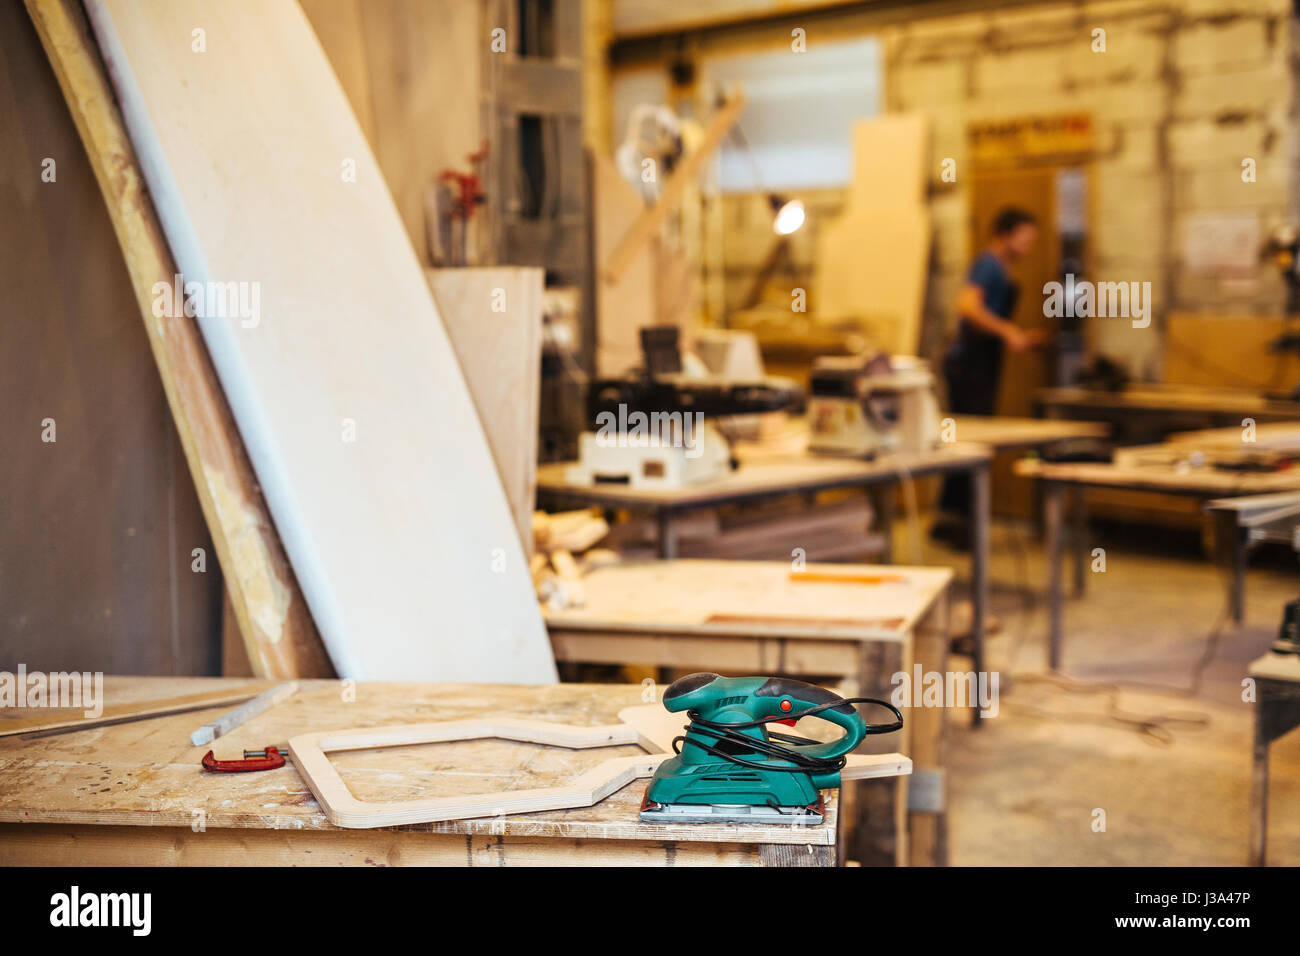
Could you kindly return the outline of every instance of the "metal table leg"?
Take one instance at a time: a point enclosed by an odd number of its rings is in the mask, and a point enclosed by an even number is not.
[[[1081,597],[1085,592],[1089,553],[1087,535],[1086,504],[1086,489],[1081,485],[1071,488],[1071,532],[1074,555],[1074,596]]]
[[[1232,618],[1235,624],[1241,624],[1244,618],[1245,593],[1245,583],[1249,545],[1249,532],[1246,528],[1233,527],[1234,534],[1232,554]]]
[[[1059,671],[1061,664],[1063,636],[1062,631],[1062,535],[1064,487],[1061,483],[1048,480],[1043,483],[1045,549],[1048,567],[1047,593],[1049,614],[1049,667]]]
[[[971,555],[972,605],[971,622],[973,667],[978,681],[986,674],[985,651],[986,626],[990,596],[989,570],[990,552],[991,466],[985,461],[971,470]],[[972,716],[973,726],[979,726],[980,710],[977,705]]]
[[[1269,743],[1264,730],[1265,723],[1263,710],[1266,705],[1262,695],[1256,702],[1254,726],[1251,785],[1249,866],[1266,866]]]
[[[1290,681],[1276,680],[1257,677],[1253,747],[1249,855],[1251,865],[1266,865],[1269,767],[1269,748],[1272,742],[1300,725],[1300,686]]]
[[[875,524],[879,529],[883,539],[883,548],[879,559],[881,564],[893,564],[893,540],[895,505],[895,500],[898,493],[898,484],[891,482],[871,484],[867,489],[870,502],[875,514]]]
[[[677,530],[674,519],[674,514],[670,509],[660,508],[656,515],[658,531],[658,549],[659,557],[664,560],[672,560],[676,559],[678,552]]]

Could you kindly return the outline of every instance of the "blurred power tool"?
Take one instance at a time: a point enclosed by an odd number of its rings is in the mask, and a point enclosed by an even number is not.
[[[933,389],[933,375],[922,359],[879,353],[873,356],[823,357],[816,360],[811,370],[809,407],[810,433],[809,450],[815,453],[872,458],[881,453],[931,450],[938,444],[940,416]]]
[[[1300,654],[1300,600],[1293,600],[1284,605],[1284,614],[1278,637],[1272,646],[1273,652],[1281,654]]]
[[[711,375],[706,370],[684,371],[677,326],[653,326],[640,330],[644,366],[625,377],[593,381],[587,398],[591,430],[580,437],[578,462],[568,470],[568,481],[584,484],[608,483],[642,487],[678,487],[723,476],[736,466],[724,431],[726,418],[797,407],[803,400],[802,390],[792,380],[770,377],[747,381]]]
[[[653,202],[658,196],[684,152],[682,120],[669,108],[662,105],[643,103],[634,107],[628,119],[624,139],[615,152],[615,161],[619,172],[627,182],[637,188],[647,202]]]
[[[642,821],[686,823],[748,822],[772,824],[815,824],[823,822],[824,805],[820,790],[839,787],[847,756],[867,735],[889,733],[903,728],[902,713],[886,701],[867,698],[844,699],[830,691],[801,681],[772,677],[725,678],[713,673],[697,673],[679,679],[665,690],[664,705],[671,712],[686,711],[691,722],[673,743],[677,754],[660,764],[647,790],[640,813]],[[766,730],[766,723],[778,722],[793,726],[799,718],[813,716],[840,725],[846,733],[828,744]],[[888,724],[868,725],[852,705],[861,701],[890,709],[896,720]]]

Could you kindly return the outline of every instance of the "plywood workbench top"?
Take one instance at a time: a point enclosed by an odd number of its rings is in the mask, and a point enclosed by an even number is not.
[[[189,745],[188,733],[227,710],[228,706],[39,738],[17,736],[0,739],[0,823],[69,825],[116,830],[118,826],[178,828],[200,846],[206,831],[294,831],[334,831],[341,839],[381,841],[377,831],[342,831],[329,824],[291,763],[277,770],[237,774],[210,774],[199,769],[206,748]],[[217,740],[213,748],[219,759],[240,758],[243,750],[284,744],[290,736],[310,731],[450,720],[489,714],[585,725],[617,723],[620,709],[645,703],[641,686],[564,684],[540,686],[356,683],[354,702],[345,702],[343,681],[302,681],[300,693]],[[337,754],[332,760],[353,793],[364,799],[393,799],[551,785],[611,757],[642,752],[633,746],[571,751],[494,739]],[[403,827],[403,831],[565,840],[686,842],[698,844],[834,846],[837,795],[828,794],[828,822],[818,827],[642,824],[637,814],[647,781],[636,781],[591,808]],[[105,679],[106,705],[173,697],[249,682],[223,679],[110,677]],[[6,859],[5,843],[28,829],[0,828],[0,859]]]
[[[724,635],[810,639],[832,637],[863,641],[902,641],[948,586],[953,576],[949,568],[854,565],[809,565],[803,573],[793,572],[788,562],[677,560],[615,566],[592,571],[586,579],[587,603],[582,607],[545,611],[548,626],[553,630],[652,631],[656,633],[711,636]]]

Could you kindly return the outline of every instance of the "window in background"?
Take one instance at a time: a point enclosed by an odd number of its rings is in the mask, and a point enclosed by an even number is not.
[[[881,49],[878,39],[867,38],[831,44],[811,44],[806,52],[780,51],[710,58],[703,63],[703,75],[710,89],[725,89],[740,83],[748,101],[738,123],[752,153],[752,160],[734,137],[728,139],[721,152],[720,183],[723,192],[838,187],[848,184],[852,166],[852,126],[857,120],[879,114],[881,106]],[[761,181],[755,182],[755,166]]]

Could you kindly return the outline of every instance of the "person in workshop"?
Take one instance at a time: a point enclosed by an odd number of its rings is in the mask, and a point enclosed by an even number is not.
[[[1005,207],[995,216],[990,244],[973,262],[957,302],[959,325],[956,339],[945,356],[943,368],[947,386],[949,407],[952,414],[992,416],[995,412],[1005,351],[1022,352],[1041,345],[1045,339],[1041,329],[1023,329],[1012,320],[1020,290],[1008,271],[1011,264],[1029,254],[1037,241],[1038,229],[1034,214],[1018,207]],[[952,475],[945,480],[939,508],[948,516],[937,523],[932,532],[935,538],[958,547],[968,546],[970,490],[969,475]]]

